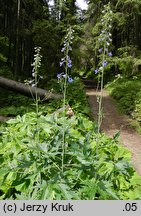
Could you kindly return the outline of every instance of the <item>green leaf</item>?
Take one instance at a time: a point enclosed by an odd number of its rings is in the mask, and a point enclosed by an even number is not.
[[[130,184],[134,187],[138,186],[137,185],[141,186],[141,176],[139,176],[135,171],[131,179],[130,180]]]
[[[64,199],[69,200],[73,199],[72,198],[71,194],[71,190],[68,185],[61,183],[59,184],[58,185],[59,189],[60,187],[60,192],[61,192],[64,198]]]

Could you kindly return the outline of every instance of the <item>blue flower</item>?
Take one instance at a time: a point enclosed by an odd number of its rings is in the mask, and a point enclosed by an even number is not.
[[[64,52],[65,51],[65,47],[64,46],[61,50],[61,52]]]
[[[109,52],[108,55],[110,57],[114,56],[113,55],[112,52]]]
[[[65,78],[68,76],[65,74],[63,74],[62,77]]]
[[[68,68],[71,68],[72,67],[72,63],[68,63]]]
[[[64,63],[65,61],[61,61],[60,64],[60,68]]]
[[[32,75],[32,77],[35,77],[35,72],[33,72]]]
[[[68,77],[68,83],[72,83],[74,80],[70,77]]]
[[[102,64],[105,68],[108,64],[108,63],[105,59]]]
[[[68,68],[70,68],[72,67],[72,61],[68,55],[68,66],[67,64]]]
[[[94,73],[95,72],[96,75],[99,71],[98,69],[95,69]]]
[[[59,73],[61,74],[57,74],[57,78],[60,79],[63,73]]]

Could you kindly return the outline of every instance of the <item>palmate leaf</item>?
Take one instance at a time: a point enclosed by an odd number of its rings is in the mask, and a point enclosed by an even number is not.
[[[3,179],[3,176],[8,175],[11,170],[10,168],[6,167],[0,167],[0,180]]]
[[[58,185],[58,189],[59,187],[61,194],[62,192],[63,198],[63,199],[70,200],[72,199],[72,192],[70,187],[69,189],[69,186],[65,184],[61,183],[59,184]]]
[[[122,199],[127,200],[141,200],[141,185],[140,187],[136,187],[136,189],[132,190],[134,189],[131,189],[127,191],[119,191],[119,195]]]
[[[38,199],[43,200],[49,199],[50,195],[53,199],[52,192],[54,191],[50,191],[48,185],[49,185],[48,182],[47,182],[43,180],[42,185],[41,183],[38,187],[37,185],[39,191],[38,192]]]
[[[48,200],[55,200],[53,199],[59,200],[63,199],[64,200],[69,200],[73,198],[74,196],[77,200],[78,197],[71,189],[69,186],[63,183],[54,183],[43,181],[42,183],[37,185],[34,189],[32,195],[32,199],[35,198],[33,199]]]
[[[0,195],[0,200],[4,200],[5,196],[5,195],[4,193],[1,197]]]
[[[28,187],[30,185],[34,185],[37,181],[38,177],[38,173],[36,172],[37,173],[32,172],[34,173],[30,173],[27,171],[28,172],[23,173],[25,172],[21,173],[20,172],[17,176],[17,178],[14,182],[13,184],[15,188],[16,187],[20,189],[22,187],[24,186],[22,186],[25,181],[26,183],[26,187]],[[32,190],[32,188],[29,189]]]
[[[141,186],[141,176],[139,176],[135,171],[134,173],[131,179],[130,180],[130,184],[133,186],[131,187],[136,187],[137,185]]]
[[[29,192],[28,189],[29,186],[29,182],[25,181],[24,182],[16,186],[15,187],[16,190],[22,192],[27,193],[25,192]]]
[[[115,171],[117,171],[119,173],[123,173],[129,176],[131,174],[134,172],[133,167],[131,164],[131,162],[130,164],[127,160],[123,159],[121,160],[116,163],[115,164]]]
[[[88,179],[84,181],[82,181],[82,186],[79,190],[79,192],[81,199],[90,200],[94,200],[97,192],[97,186],[98,188],[96,180],[94,178],[92,179]]]
[[[94,163],[91,161],[91,162],[82,157],[78,156],[77,155],[77,159],[82,165],[89,166]]]
[[[73,136],[73,138],[80,139],[81,138],[82,140],[82,136],[80,132],[79,131],[72,128],[70,128],[69,133],[70,136]],[[83,139],[84,139],[84,138],[83,137]]]
[[[26,169],[30,167],[34,164],[36,163],[33,161],[28,161],[24,159],[23,160],[19,159],[18,160],[19,163],[17,167],[19,169],[25,169],[26,167]]]
[[[17,176],[18,175],[14,172],[10,170],[9,171],[9,172],[5,174],[1,180],[0,185],[1,190],[6,194],[7,193],[9,189],[12,185]]]
[[[109,195],[110,199],[114,199],[119,200],[120,199],[117,194],[112,188],[112,183],[111,183],[107,181],[99,181],[98,184],[99,189],[104,191],[108,194],[106,195]]]
[[[98,169],[98,173],[99,175],[104,177],[106,180],[108,178],[110,174],[114,171],[114,164],[111,160],[111,162],[102,162],[98,164],[98,168],[96,169]]]
[[[127,180],[125,176],[121,174],[122,175],[118,175],[115,180],[116,180],[116,184],[119,190],[128,190],[130,188],[130,184],[128,180],[128,178]]]
[[[21,194],[16,193],[15,196],[16,196],[16,200],[30,200],[30,194],[27,195],[26,193],[19,193]]]
[[[52,133],[52,129],[54,129],[48,125],[43,125],[43,129],[47,134],[51,134]]]
[[[22,178],[21,178],[19,182],[15,182],[15,184],[13,184],[13,188],[14,186],[15,188],[18,193],[19,194],[15,194],[16,198],[19,199],[23,198],[26,199],[39,199],[39,195],[38,191],[39,188],[36,186],[38,181],[38,173],[34,174],[31,174],[26,177]]]
[[[114,159],[117,160],[124,158],[125,160],[125,158],[130,160],[131,158],[131,152],[130,152],[126,149],[119,146],[119,147],[115,153],[114,155]]]

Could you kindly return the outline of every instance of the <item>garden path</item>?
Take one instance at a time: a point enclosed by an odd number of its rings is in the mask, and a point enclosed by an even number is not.
[[[1,116],[0,114],[0,122],[3,122],[11,119],[12,117]]]
[[[101,126],[101,130],[107,134],[108,136],[113,137],[121,128],[120,136],[120,140],[123,145],[129,149],[129,150],[132,154],[132,162],[134,167],[140,176],[141,174],[141,136],[130,126],[132,120],[130,119],[126,116],[119,113],[113,99],[111,98],[106,90],[104,90],[103,93],[103,114],[104,112],[103,121]],[[97,93],[95,89],[90,88],[86,88],[86,93],[88,96],[88,100],[90,105],[92,117],[96,120],[97,118],[98,108],[98,104],[96,100],[96,97]]]

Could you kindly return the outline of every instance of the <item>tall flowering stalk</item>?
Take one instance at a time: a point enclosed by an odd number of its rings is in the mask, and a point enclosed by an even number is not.
[[[107,59],[112,56],[112,52],[110,51],[110,47],[112,40],[111,36],[112,36],[111,32],[112,28],[112,17],[113,13],[110,6],[110,3],[106,4],[108,5],[104,5],[104,8],[102,12],[103,15],[101,21],[101,31],[98,37],[97,44],[97,48],[99,60],[98,68],[95,69],[95,74],[98,74],[98,78],[99,78],[98,82],[100,83],[100,95],[96,97],[99,105],[98,116],[98,133],[100,133],[100,131],[102,120],[103,115],[102,114],[102,104],[103,92],[104,76],[104,72],[105,68],[108,64],[108,60]]]
[[[26,84],[30,85],[29,88],[30,86],[35,87],[35,95],[34,97],[31,90],[31,93],[35,104],[36,110],[36,123],[35,128],[33,134],[33,135],[36,139],[36,145],[38,145],[40,141],[40,137],[39,124],[39,100],[37,92],[37,86],[39,82],[39,80],[43,78],[43,77],[39,75],[39,69],[41,65],[41,60],[42,56],[40,54],[41,47],[35,47],[34,49],[35,51],[33,64],[32,62],[31,66],[33,67],[32,72],[32,80],[28,81],[26,81]],[[39,183],[41,183],[41,176],[39,172],[38,179]],[[39,151],[38,154],[39,159],[41,159],[41,156]],[[37,171],[37,165],[35,161],[35,166]]]
[[[38,106],[39,108],[38,101],[39,103],[37,92],[37,86],[40,78],[42,78],[39,74],[39,69],[41,65],[41,58],[42,56],[40,54],[41,47],[35,47],[34,61],[31,66],[33,67],[32,72],[32,74],[33,80],[30,81],[32,85],[32,87],[35,87],[36,89],[35,98],[34,98],[36,109],[36,113],[38,117],[38,111],[39,113]]]
[[[63,93],[63,120],[64,118],[62,133],[62,173],[64,169],[64,165],[65,149],[65,113],[66,101],[67,83],[72,83],[73,81],[73,80],[69,75],[69,71],[72,66],[72,61],[69,55],[70,51],[72,51],[72,47],[71,46],[73,38],[73,33],[74,31],[70,26],[67,31],[67,33],[64,39],[64,41],[63,46],[61,51],[64,55],[60,62],[60,67],[65,69],[62,71],[65,71],[58,74],[57,75],[58,81],[61,85]]]
[[[102,102],[103,96],[104,78],[104,71],[108,64],[108,61],[109,57],[112,57],[112,53],[110,50],[110,46],[112,42],[112,36],[111,32],[112,28],[112,17],[113,13],[110,6],[110,3],[106,4],[108,5],[104,5],[104,8],[102,12],[103,15],[101,21],[101,30],[99,35],[98,38],[96,46],[97,51],[99,60],[98,66],[99,67],[94,70],[95,74],[98,74],[98,85],[97,90],[100,90],[100,94],[97,95],[98,109],[98,123],[97,121],[98,127],[98,134],[100,134],[101,125],[102,123],[103,113]],[[99,148],[98,139],[97,141],[96,148],[96,153],[97,159],[98,161],[99,153]],[[97,178],[97,172],[95,175],[95,178]]]

